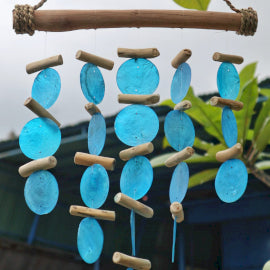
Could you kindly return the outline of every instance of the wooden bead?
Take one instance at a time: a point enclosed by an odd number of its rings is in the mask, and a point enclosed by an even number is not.
[[[184,213],[183,209],[182,204],[181,204],[178,202],[173,202],[170,206],[170,211],[172,214],[173,219],[177,219],[176,220],[177,223],[181,223],[184,219]]]
[[[97,106],[93,103],[88,103],[85,105],[85,109],[89,114],[93,116],[93,115],[97,113],[101,113],[101,112]]]
[[[135,104],[152,105],[158,103],[160,99],[160,95],[159,94],[145,95],[127,94],[119,94],[118,97],[118,101],[119,103],[128,104]]]
[[[179,66],[180,65],[185,62],[191,57],[192,53],[192,51],[188,49],[184,49],[178,53],[172,61],[171,64],[173,67],[177,69]]]
[[[227,150],[220,151],[216,153],[216,159],[220,162],[224,162],[230,159],[236,158],[237,157],[241,155],[243,151],[243,148],[241,144],[239,143],[236,144],[230,148],[226,149]]]
[[[117,52],[119,57],[132,58],[154,58],[159,56],[160,54],[157,48],[136,49],[120,48],[118,48]]]
[[[186,147],[186,148],[179,152],[178,152],[170,157],[165,161],[165,166],[168,167],[172,167],[177,165],[181,162],[191,157],[194,153],[195,152],[193,148],[191,147]]]
[[[222,99],[224,98],[213,96],[210,100],[210,105],[217,107],[218,107],[222,108],[226,106],[230,108],[232,110],[239,111],[243,108],[243,104],[242,102],[228,99]]]
[[[213,60],[215,61],[224,62],[228,62],[236,64],[242,64],[244,60],[243,57],[235,55],[224,54],[217,52],[216,51],[213,55]]]
[[[133,147],[127,149],[120,152],[119,155],[120,159],[124,161],[130,160],[132,158],[136,156],[140,156],[149,154],[153,152],[154,148],[153,144],[150,142],[148,143],[147,143]]]
[[[189,100],[186,100],[182,101],[179,103],[175,105],[174,110],[184,111],[189,109],[192,108],[192,104]]]

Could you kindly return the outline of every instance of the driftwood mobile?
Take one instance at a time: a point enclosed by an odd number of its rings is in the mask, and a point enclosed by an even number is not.
[[[150,219],[154,214],[153,209],[137,200],[146,195],[152,184],[153,178],[153,169],[148,159],[144,156],[154,151],[154,147],[151,142],[155,137],[159,128],[159,121],[154,111],[145,105],[157,104],[160,98],[158,94],[153,94],[159,83],[159,74],[157,68],[148,58],[159,57],[159,52],[156,48],[140,49],[118,48],[118,56],[130,58],[121,65],[117,73],[117,85],[122,93],[118,97],[118,102],[130,105],[120,111],[115,120],[115,131],[118,138],[125,144],[132,147],[119,152],[119,157],[126,162],[121,175],[120,184],[121,193],[116,194],[114,199],[116,203],[131,210],[130,222],[131,226],[132,257],[116,251],[113,256],[114,263],[137,269],[151,269],[151,263],[148,259],[136,258],[135,237],[135,213]],[[60,32],[84,29],[135,27],[195,28],[234,31],[238,34],[247,36],[255,34],[257,27],[257,13],[252,8],[237,10],[228,0],[224,0],[235,13],[176,10],[38,10],[47,0],[43,0],[37,6],[17,5],[13,11],[13,26],[16,33],[33,35],[35,31]],[[88,143],[89,153],[76,153],[74,163],[88,167],[82,177],[80,188],[82,198],[87,207],[81,206],[70,206],[70,214],[84,217],[79,226],[77,240],[79,252],[85,262],[92,263],[98,259],[102,251],[104,238],[102,229],[96,219],[114,221],[116,216],[114,211],[100,210],[107,197],[109,190],[109,180],[106,170],[114,170],[116,159],[99,156],[105,143],[106,131],[106,123],[97,105],[102,101],[105,93],[104,78],[98,67],[112,70],[114,66],[113,61],[79,50],[76,55],[77,59],[86,62],[81,71],[80,80],[82,91],[89,103],[85,107],[92,117],[88,128]],[[61,142],[60,124],[47,110],[56,100],[60,91],[60,77],[52,67],[63,64],[62,56],[55,56],[26,65],[27,74],[40,71],[33,85],[31,97],[24,104],[39,116],[25,125],[20,135],[20,146],[24,154],[34,160],[20,167],[19,172],[22,177],[27,177],[25,192],[26,203],[32,211],[39,215],[46,214],[53,210],[58,198],[58,185],[53,175],[46,170],[56,167],[57,160],[52,156],[57,150]],[[168,141],[176,153],[165,162],[166,167],[175,167],[170,186],[169,196],[171,204],[170,209],[174,221],[172,257],[173,262],[177,223],[184,221],[184,211],[181,203],[187,191],[189,178],[189,168],[184,161],[194,154],[193,144],[195,137],[195,131],[191,119],[184,111],[192,107],[192,103],[184,99],[191,83],[191,68],[186,62],[191,56],[191,50],[183,49],[172,61],[172,66],[176,69],[171,86],[171,97],[176,107],[166,116],[164,130]],[[213,60],[222,62],[217,75],[218,89],[221,97],[213,97],[210,101],[211,105],[223,108],[222,117],[222,131],[228,149],[217,153],[215,158],[222,163],[215,181],[216,193],[222,201],[229,203],[236,201],[243,195],[247,184],[247,170],[242,161],[236,158],[242,153],[242,146],[237,141],[237,127],[233,110],[241,110],[243,106],[242,102],[235,101],[239,91],[239,76],[233,64],[243,63],[243,57],[215,52]]]

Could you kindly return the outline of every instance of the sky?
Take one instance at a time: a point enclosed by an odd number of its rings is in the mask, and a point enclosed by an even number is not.
[[[84,63],[75,59],[75,55],[78,50],[83,50],[112,60],[116,63],[112,71],[101,69],[105,82],[105,96],[102,102],[98,106],[105,116],[115,115],[124,105],[117,104],[117,96],[120,92],[116,83],[117,70],[126,59],[117,57],[117,47],[136,48],[144,48],[155,47],[159,49],[160,56],[151,60],[157,67],[160,75],[160,83],[155,93],[160,94],[162,100],[170,98],[170,87],[175,69],[170,65],[171,61],[180,50],[187,48],[192,50],[192,56],[188,61],[191,67],[192,73],[191,85],[197,95],[216,91],[216,76],[219,63],[212,61],[212,54],[217,51],[224,53],[240,55],[244,57],[244,64],[235,66],[239,71],[248,63],[258,61],[257,73],[259,80],[270,77],[270,40],[268,36],[270,32],[270,18],[269,13],[270,1],[234,0],[234,5],[238,8],[252,7],[258,12],[259,20],[257,33],[252,37],[239,36],[234,32],[211,30],[154,28],[130,28],[114,29],[80,30],[62,33],[36,32],[33,36],[25,35],[16,35],[12,27],[12,10],[16,4],[26,4],[34,5],[39,1],[27,0],[2,0],[0,12],[0,29],[1,33],[0,56],[2,66],[1,70],[0,81],[1,96],[0,101],[0,140],[6,140],[11,130],[18,135],[25,124],[36,116],[23,105],[27,97],[31,96],[32,85],[37,73],[28,75],[25,70],[26,64],[58,54],[63,56],[64,64],[55,68],[60,74],[62,86],[60,96],[56,102],[49,110],[63,126],[74,125],[82,121],[90,120],[90,115],[85,111],[84,106],[88,102],[83,95],[80,86],[80,71]],[[126,0],[48,0],[41,9],[176,9],[183,9],[171,0],[138,0],[134,1]],[[215,11],[231,12],[222,0],[212,0],[208,10]]]

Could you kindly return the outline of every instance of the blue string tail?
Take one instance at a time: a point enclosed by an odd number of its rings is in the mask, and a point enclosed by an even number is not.
[[[130,221],[131,230],[131,234],[132,250],[132,256],[136,256],[135,238],[135,214],[134,210],[131,210]]]
[[[173,237],[172,252],[172,263],[174,263],[175,253],[175,246],[176,240],[177,224],[176,219],[174,219],[173,233]]]

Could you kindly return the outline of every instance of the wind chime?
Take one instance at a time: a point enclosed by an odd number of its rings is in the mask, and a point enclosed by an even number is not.
[[[151,142],[157,134],[159,127],[159,120],[154,111],[146,105],[158,104],[160,97],[154,93],[159,83],[159,74],[155,65],[148,59],[159,56],[159,52],[156,48],[144,49],[132,49],[118,48],[118,57],[131,58],[122,64],[118,70],[116,79],[118,87],[122,93],[118,95],[118,103],[130,104],[119,112],[114,123],[115,132],[120,141],[131,147],[120,152],[119,157],[126,162],[121,174],[120,183],[120,192],[114,196],[114,202],[130,210],[130,217],[132,256],[117,252],[113,253],[113,262],[133,269],[151,269],[151,263],[148,259],[136,258],[135,227],[135,213],[145,218],[152,218],[154,214],[153,209],[139,201],[150,189],[153,179],[153,170],[149,161],[145,156],[153,152],[154,147]],[[19,34],[27,33],[33,35],[35,30],[58,32],[84,29],[136,27],[198,28],[236,31],[239,35],[254,35],[257,27],[257,13],[252,8],[237,10],[228,0],[224,0],[235,13],[199,11],[167,10],[38,10],[47,0],[43,0],[34,7],[27,5],[16,5],[13,14],[14,30]],[[114,62],[79,50],[76,55],[77,59],[86,62],[81,71],[80,78],[82,92],[89,103],[85,107],[92,117],[88,129],[88,153],[75,153],[74,164],[87,166],[80,183],[80,191],[82,199],[86,206],[70,206],[70,214],[84,218],[79,225],[77,240],[79,253],[86,263],[93,263],[98,260],[103,248],[104,237],[102,229],[96,219],[115,221],[115,212],[97,209],[106,201],[109,190],[109,179],[106,170],[114,170],[115,159],[100,156],[104,146],[106,137],[106,125],[105,120],[97,106],[103,99],[105,91],[105,83],[98,66],[109,70],[113,70]],[[60,78],[56,71],[50,68],[63,63],[61,55],[30,64],[27,68],[28,74],[44,69],[37,77],[33,85],[32,98],[27,99],[25,105],[39,116],[26,124],[21,133],[19,141],[23,153],[28,157],[35,160],[20,167],[19,172],[24,177],[29,177],[25,186],[26,203],[32,211],[39,215],[49,213],[55,206],[58,196],[58,187],[55,178],[47,170],[56,166],[56,159],[52,156],[59,147],[61,139],[59,123],[47,110],[57,99],[60,89]],[[194,154],[193,144],[195,139],[195,131],[192,121],[184,111],[192,107],[191,101],[184,100],[191,82],[191,69],[187,62],[191,55],[191,50],[185,48],[172,60],[172,66],[176,69],[171,86],[171,97],[176,106],[166,117],[164,127],[166,138],[176,153],[164,163],[168,167],[176,167],[172,175],[169,192],[170,210],[173,220],[172,262],[174,262],[177,224],[184,220],[184,212],[181,204],[187,191],[189,178],[189,167],[184,161]],[[244,61],[240,56],[215,53],[213,59],[221,62],[217,77],[217,85],[221,97],[213,97],[210,101],[211,105],[222,107],[222,130],[227,149],[216,154],[216,160],[223,162],[216,176],[215,187],[217,194],[221,200],[228,203],[235,202],[243,195],[247,184],[247,170],[242,161],[236,158],[242,153],[242,147],[237,141],[237,124],[232,110],[242,110],[243,103],[236,101],[239,91],[239,76],[233,64],[239,64]]]

